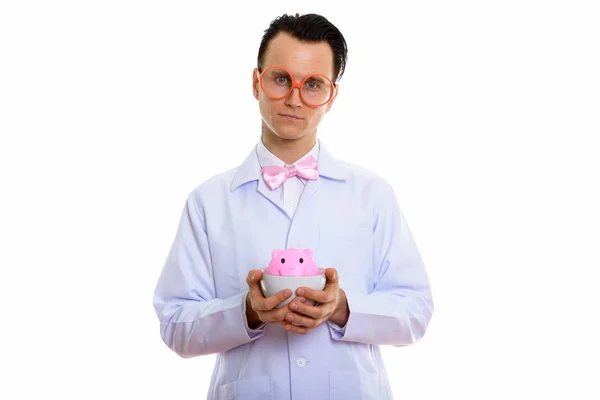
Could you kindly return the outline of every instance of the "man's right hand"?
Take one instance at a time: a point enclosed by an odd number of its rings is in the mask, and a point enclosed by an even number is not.
[[[274,308],[292,295],[291,290],[287,289],[281,291],[272,296],[265,298],[260,287],[259,282],[262,277],[262,270],[250,270],[246,280],[249,288],[249,292],[246,298],[246,315],[249,327],[253,329],[257,328],[262,322],[271,323],[284,323],[286,314],[290,311],[288,305],[278,308]]]

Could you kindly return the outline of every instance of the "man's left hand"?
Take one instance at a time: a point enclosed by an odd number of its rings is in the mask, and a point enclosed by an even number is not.
[[[340,326],[345,326],[349,316],[349,310],[345,294],[343,290],[339,288],[338,277],[337,271],[333,268],[325,269],[326,283],[323,290],[316,290],[304,287],[299,288],[296,292],[297,296],[289,305],[289,309],[293,311],[286,314],[285,320],[289,323],[285,324],[285,329],[291,332],[304,334],[316,328],[324,322],[330,320]],[[317,301],[317,305],[313,306],[306,302],[305,299]]]

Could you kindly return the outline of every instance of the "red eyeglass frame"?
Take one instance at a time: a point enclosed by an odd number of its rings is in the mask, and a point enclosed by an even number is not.
[[[325,75],[321,74],[312,74],[303,79],[301,82],[297,82],[292,75],[289,70],[282,66],[272,66],[264,70],[262,74],[257,67],[256,70],[258,76],[259,84],[263,92],[269,98],[273,100],[279,100],[284,98],[290,95],[294,88],[298,88],[300,96],[303,102],[307,105],[311,107],[319,107],[333,101],[337,97],[338,91],[338,85],[332,82],[330,78]],[[307,102],[302,93],[302,88],[304,83],[310,78],[315,76],[319,76],[324,78],[331,83],[333,89],[329,99],[321,104],[314,104]],[[263,77],[266,72],[270,70],[275,68],[284,70],[290,77],[292,81],[291,86],[289,90],[285,95],[278,97],[270,96],[264,88],[263,85]]]

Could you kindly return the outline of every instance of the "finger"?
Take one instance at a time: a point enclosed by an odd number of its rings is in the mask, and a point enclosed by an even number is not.
[[[290,324],[285,324],[284,327],[285,330],[288,331],[295,333],[301,334],[305,334],[310,331],[310,329],[305,327],[292,325]]]
[[[250,270],[247,276],[246,281],[249,287],[252,285],[254,285],[258,286],[258,283],[262,277],[262,271],[260,270]]]
[[[291,311],[297,314],[302,314],[309,317],[316,319],[321,319],[326,313],[325,306],[313,306],[309,304],[297,302],[295,298],[289,307]]]
[[[315,328],[320,324],[319,320],[291,312],[285,315],[285,320],[289,323],[293,323],[309,328]]]
[[[261,311],[266,309],[264,304],[265,298],[263,293],[258,283],[262,274],[260,271],[253,271],[248,274],[247,281],[249,289],[252,308],[256,311]]]
[[[288,305],[270,311],[266,311],[259,313],[259,317],[265,322],[276,323],[281,323],[285,321],[285,315],[290,312]]]
[[[272,296],[268,297],[263,300],[263,305],[265,310],[271,310],[284,301],[292,295],[292,291],[288,289],[285,289],[281,291]]]
[[[337,270],[333,268],[327,268],[325,271],[325,275],[327,280],[326,284],[337,284],[339,281],[339,277],[337,273]]]
[[[331,290],[316,290],[306,287],[302,287],[297,290],[296,294],[299,296],[303,296],[307,299],[313,300],[319,303],[326,303],[331,302],[335,300],[335,294]]]
[[[265,298],[260,288],[257,288],[253,286],[250,289],[251,304],[253,309],[258,312],[259,311],[265,311],[269,309],[265,307],[264,301],[265,303]]]

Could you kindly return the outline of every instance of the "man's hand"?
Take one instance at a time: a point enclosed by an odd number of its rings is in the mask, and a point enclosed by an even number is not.
[[[314,290],[306,287],[302,287],[297,290],[297,297],[287,305],[291,311],[285,315],[286,324],[285,329],[292,332],[304,334],[317,327],[328,320],[344,327],[349,317],[349,310],[346,297],[344,291],[339,288],[339,278],[336,270],[332,268],[326,268],[325,275],[327,280],[323,290]],[[305,303],[305,299],[313,300],[319,303],[315,306]]]
[[[250,270],[246,280],[249,288],[249,292],[246,298],[246,317],[248,322],[248,326],[252,329],[257,328],[262,322],[275,323],[282,323],[289,310],[288,304],[278,309],[274,308],[279,304],[284,301],[292,295],[291,290],[287,289],[281,291],[272,296],[265,298],[258,283],[262,276],[262,270]]]

